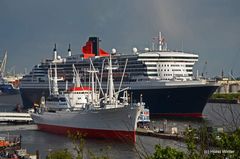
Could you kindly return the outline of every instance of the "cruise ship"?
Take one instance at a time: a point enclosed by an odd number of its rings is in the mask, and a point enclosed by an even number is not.
[[[198,55],[192,53],[188,53],[180,51],[172,51],[167,48],[165,42],[160,33],[157,40],[157,48],[153,47],[152,49],[147,48],[140,50],[133,48],[132,53],[124,54],[118,52],[114,48],[111,52],[113,63],[119,69],[114,69],[113,73],[116,91],[127,87],[129,94],[129,98],[133,101],[139,101],[140,95],[148,106],[149,105],[151,116],[163,117],[167,116],[186,117],[202,117],[202,112],[208,99],[214,92],[218,88],[217,84],[194,78],[193,73],[193,66],[198,60]],[[105,68],[107,65],[109,58],[109,53],[99,47],[99,37],[89,37],[89,38],[82,50],[79,54],[72,54],[70,46],[69,46],[66,57],[61,57],[57,51],[56,44],[53,51],[53,58],[44,60],[39,64],[35,65],[29,74],[25,75],[20,82],[20,90],[24,106],[27,107],[31,107],[35,104],[39,104],[40,100],[42,96],[49,97],[49,89],[48,70],[52,67],[53,63],[57,64],[57,73],[59,78],[63,78],[58,83],[59,91],[63,91],[74,85],[72,66],[73,63],[81,76],[81,81],[85,86],[89,86],[90,77],[88,75],[87,70],[90,65],[90,60],[98,71],[98,80],[102,81],[102,89],[107,89],[108,83],[105,82],[109,75]]]

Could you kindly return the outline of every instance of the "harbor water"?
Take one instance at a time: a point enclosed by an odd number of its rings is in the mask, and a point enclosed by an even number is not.
[[[139,158],[140,153],[149,154],[154,153],[154,145],[159,144],[166,146],[177,147],[181,147],[181,144],[176,141],[172,140],[165,140],[157,138],[150,137],[144,136],[137,136],[137,142],[135,145],[111,140],[101,139],[84,139],[85,144],[84,148],[87,155],[88,150],[92,152],[96,155],[107,155],[111,158],[121,159],[119,158]],[[62,136],[52,134],[35,130],[17,130],[8,132],[11,134],[22,134],[22,148],[27,148],[28,152],[33,153],[38,149],[42,158],[46,158],[45,157],[48,153],[54,150],[62,149],[66,149],[66,148],[74,153],[74,146],[69,138]]]
[[[97,155],[107,155],[111,158],[140,158],[139,155],[148,155],[154,153],[154,147],[156,144],[160,144],[163,146],[169,146],[184,150],[185,148],[185,144],[181,142],[173,140],[156,138],[156,137],[143,136],[137,135],[137,143],[133,145],[117,141],[102,139],[84,139],[85,144],[84,148],[86,153],[90,151]],[[240,104],[224,104],[208,103],[205,107],[203,113],[205,118],[201,119],[166,119],[168,118],[151,119],[152,121],[151,125],[158,128],[164,128],[170,131],[173,126],[177,128],[179,132],[183,131],[190,125],[197,128],[204,125],[208,126],[223,127],[225,132],[240,126],[240,120],[238,117],[240,114]],[[30,153],[35,153],[38,149],[41,158],[45,158],[48,153],[55,150],[62,149],[68,149],[74,153],[74,146],[71,140],[66,137],[43,132],[36,130],[36,125],[26,125],[18,127],[13,125],[0,124],[0,133],[6,133],[20,135],[22,136],[22,148],[26,148]],[[0,105],[0,111],[2,112],[13,111],[16,105]]]

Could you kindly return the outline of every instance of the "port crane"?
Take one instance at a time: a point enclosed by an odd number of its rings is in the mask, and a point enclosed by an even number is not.
[[[4,75],[6,66],[7,58],[7,51],[6,51],[3,58],[1,62],[0,69],[0,81],[3,80]]]

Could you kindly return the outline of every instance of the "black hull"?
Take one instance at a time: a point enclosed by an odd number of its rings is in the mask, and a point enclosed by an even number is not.
[[[22,105],[22,100],[20,94],[21,93],[18,93],[14,94],[1,94],[0,97],[0,106],[4,106],[2,105],[9,106],[13,106]]]
[[[31,108],[35,105],[33,104],[39,104],[42,96],[48,97],[49,95],[49,89],[24,89],[20,88],[20,93],[21,95],[24,108],[29,109],[27,108]]]
[[[132,90],[129,91],[132,92],[132,99],[140,102],[140,95],[142,94],[143,101],[146,103],[146,107],[150,109],[151,116],[167,116],[190,117],[202,117],[202,112],[206,104],[208,99],[214,92],[218,86],[210,85],[205,85],[201,86],[185,86],[168,88],[154,89]],[[41,96],[49,96],[49,89],[21,89],[21,93],[24,107],[33,107],[34,103],[39,103]]]
[[[147,107],[149,106],[151,116],[158,117],[167,116],[190,117],[203,117],[202,112],[208,100],[208,99],[214,92],[218,87],[218,86],[207,85],[205,86],[201,86],[181,87],[162,89],[140,90],[133,90],[133,99],[135,99],[139,100],[141,93],[142,95],[143,101],[145,102]]]

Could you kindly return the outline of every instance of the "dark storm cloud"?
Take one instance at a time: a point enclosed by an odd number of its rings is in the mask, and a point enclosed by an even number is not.
[[[39,1],[35,0],[0,0],[0,53],[7,49],[9,54],[8,67],[16,65],[17,71],[23,71],[25,67],[30,68],[35,64],[39,63],[42,58],[51,57],[53,45],[57,42],[58,50],[62,55],[66,54],[68,43],[72,44],[73,53],[79,53],[82,46],[89,36],[97,35],[102,39],[101,46],[108,51],[113,47],[122,52],[130,52],[132,47],[137,47],[140,49],[151,46],[151,40],[159,31],[163,32],[168,42],[168,46],[172,49],[189,51],[199,54],[200,60],[197,65],[197,69],[201,72],[204,62],[208,60],[207,70],[212,76],[220,73],[223,68],[227,74],[231,69],[239,76],[240,72],[239,68],[240,64],[236,59],[240,59],[240,36],[240,13],[238,10],[240,3],[238,0],[200,0],[130,0],[113,1],[111,0],[88,0],[84,1],[72,0],[65,1],[61,0],[43,0]]]

